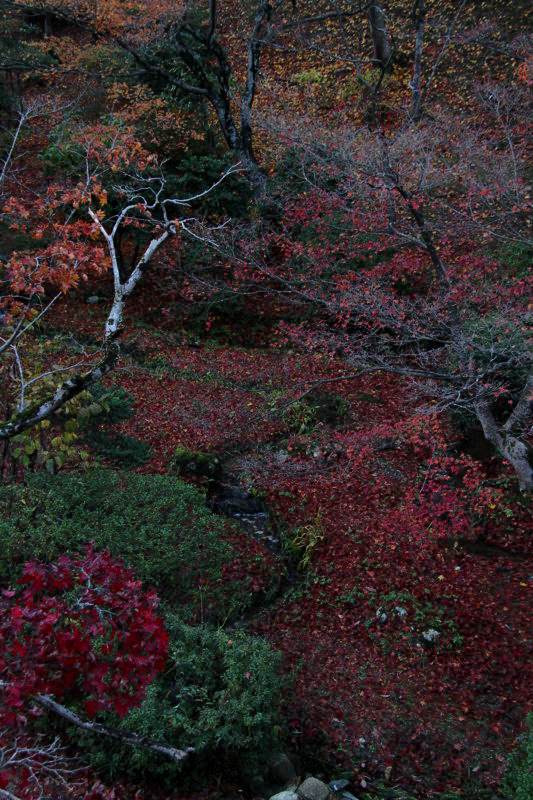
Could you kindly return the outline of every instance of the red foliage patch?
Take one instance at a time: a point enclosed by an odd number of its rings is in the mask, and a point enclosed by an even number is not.
[[[112,559],[108,552],[96,553],[90,547],[82,558],[61,557],[53,566],[28,562],[20,579],[21,588],[3,592],[0,627],[0,675],[5,683],[2,717],[5,722],[13,723],[29,699],[38,694],[52,694],[55,698],[83,703],[86,713],[92,717],[102,710],[112,710],[122,716],[141,701],[146,687],[165,664],[169,636],[156,612],[158,600],[154,592],[144,592],[131,571]]]

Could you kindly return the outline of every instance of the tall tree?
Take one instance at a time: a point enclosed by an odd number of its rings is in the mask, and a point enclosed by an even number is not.
[[[393,59],[389,33],[387,29],[386,14],[382,3],[370,2],[368,10],[368,16],[370,28],[374,49],[374,60],[383,70],[391,70]]]
[[[49,187],[44,195],[30,204],[12,196],[3,209],[15,226],[28,231],[35,241],[49,240],[45,247],[13,253],[7,262],[0,304],[3,313],[0,337],[0,355],[6,387],[10,387],[15,399],[16,415],[0,425],[0,440],[9,439],[50,417],[114,368],[120,353],[119,343],[125,306],[141,282],[156,253],[180,232],[186,233],[194,221],[182,212],[192,203],[212,191],[231,174],[240,169],[240,165],[228,168],[215,183],[191,197],[177,197],[168,191],[166,177],[129,132],[98,126],[89,132],[82,132],[75,144],[83,166],[84,180],[72,186]],[[60,297],[94,274],[101,274],[111,269],[113,281],[113,297],[104,325],[101,345],[88,361],[35,372],[34,364],[25,365],[23,347],[37,325]],[[70,371],[70,376],[42,399],[32,401],[31,394],[43,380]],[[139,251],[128,266],[119,249],[133,237],[139,242]]]
[[[80,4],[65,0],[44,0],[34,3],[21,0],[1,0],[6,7],[32,14],[46,14],[47,18],[78,26],[97,39],[112,42],[130,55],[142,71],[182,93],[205,101],[214,112],[226,145],[245,168],[257,196],[263,196],[266,188],[266,178],[254,154],[252,115],[260,74],[260,62],[263,49],[275,34],[274,18],[286,4],[286,0],[257,0],[249,30],[245,37],[244,50],[245,62],[243,87],[238,100],[235,95],[235,85],[239,79],[220,34],[220,10],[218,0],[208,0],[207,9],[200,3],[175,4],[162,0],[159,16],[151,6],[133,26],[127,8],[112,0],[105,4]]]

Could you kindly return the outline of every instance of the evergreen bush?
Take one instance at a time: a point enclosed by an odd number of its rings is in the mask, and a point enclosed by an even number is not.
[[[135,773],[140,777],[156,778],[170,783],[178,769],[201,774],[208,769],[213,774],[223,770],[225,775],[252,778],[265,767],[269,756],[279,744],[280,730],[280,657],[264,640],[239,632],[227,632],[209,625],[188,626],[178,616],[170,615],[167,622],[171,638],[169,665],[164,675],[149,687],[145,700],[122,721],[109,720],[114,724],[129,731],[182,748],[194,747],[194,755],[180,768],[145,751],[111,745],[93,737],[84,737],[83,742],[95,767],[102,773],[111,777]]]
[[[207,510],[203,493],[171,476],[141,475],[94,469],[81,474],[65,473],[53,476],[41,473],[28,476],[27,485],[13,484],[0,487],[0,586],[13,582],[26,560],[54,561],[59,555],[80,552],[88,541],[93,541],[98,549],[107,549],[126,563],[145,584],[154,586],[165,601],[189,603],[201,593],[205,613],[225,615],[233,599],[228,596],[224,602],[217,594],[223,566],[234,558],[233,548],[223,539],[224,521]]]
[[[530,713],[527,718],[527,730],[520,739],[519,746],[511,756],[509,762],[503,785],[504,797],[509,800],[530,800],[533,795],[533,713]]]
[[[136,438],[119,433],[113,433],[104,429],[100,430],[96,429],[90,432],[86,439],[94,453],[110,462],[117,467],[135,467],[143,465],[150,460],[152,451],[148,444]]]

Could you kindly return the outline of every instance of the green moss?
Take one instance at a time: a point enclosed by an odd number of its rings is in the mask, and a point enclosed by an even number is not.
[[[503,785],[504,797],[510,800],[529,800],[533,795],[533,714],[530,713],[527,718],[527,730],[520,738],[518,747],[510,758]]]
[[[175,450],[168,467],[170,473],[184,476],[216,479],[220,473],[221,467],[219,458],[214,454],[191,450],[187,448],[179,446]]]

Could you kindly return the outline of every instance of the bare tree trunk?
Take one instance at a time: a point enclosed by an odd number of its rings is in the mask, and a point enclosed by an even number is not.
[[[259,66],[261,50],[268,32],[267,28],[272,15],[272,5],[266,0],[259,5],[254,21],[254,27],[248,45],[247,73],[245,90],[241,101],[240,120],[240,136],[243,160],[249,172],[251,181],[257,196],[264,196],[266,189],[266,177],[258,165],[253,148],[252,110],[256,92],[259,73]]]
[[[100,381],[114,368],[120,352],[119,344],[114,342],[108,348],[105,357],[99,364],[84,375],[77,375],[67,380],[56,389],[52,397],[40,404],[30,407],[13,419],[0,426],[0,441],[4,441],[9,439],[47,419],[60,409],[69,401],[94,384]]]
[[[13,479],[14,473],[14,462],[11,453],[11,443],[10,439],[5,439],[1,444],[0,473],[0,484],[4,482],[8,483]],[[11,411],[7,403],[4,411],[3,409],[3,418],[9,419],[11,416]]]
[[[162,231],[154,235],[127,278],[122,277],[117,243],[120,239],[121,227],[128,215],[138,206],[142,196],[135,189],[127,199],[134,202],[127,203],[116,217],[110,231],[92,208],[88,208],[88,215],[98,227],[102,236],[106,242],[110,258],[114,284],[114,295],[112,304],[105,322],[103,341],[103,357],[99,363],[83,374],[76,374],[60,385],[47,400],[26,408],[22,405],[22,410],[15,418],[0,424],[0,442],[8,440],[51,416],[69,401],[99,381],[114,368],[120,354],[120,346],[118,339],[120,335],[125,304],[142,279],[154,255],[169,237],[175,236],[178,228],[188,231],[185,221],[168,219],[167,206],[183,207],[189,205],[191,201],[209,194],[229,176],[237,171],[237,166],[232,166],[225,171],[220,178],[204,191],[188,198],[159,198],[164,186],[164,179],[152,202],[146,201],[145,206],[153,222],[152,211],[157,210],[162,217],[158,224]]]
[[[260,198],[265,192],[266,188],[266,177],[255,157],[252,145],[251,106],[245,111],[241,108],[241,131],[238,130],[231,111],[229,95],[222,97],[208,97],[209,101],[215,110],[224,139],[229,149],[235,156],[244,168],[255,195]]]
[[[209,19],[206,31],[192,27],[186,21],[178,30],[175,41],[176,56],[190,71],[193,80],[184,80],[166,71],[160,63],[153,61],[122,36],[97,30],[94,20],[70,10],[54,9],[54,17],[60,20],[74,23],[98,38],[110,38],[130,55],[144,69],[169,83],[187,94],[205,99],[214,110],[225,142],[246,170],[255,194],[259,196],[265,193],[266,177],[255,157],[252,144],[252,108],[256,93],[260,55],[268,34],[267,27],[274,9],[270,0],[258,0],[254,23],[247,45],[248,60],[246,85],[240,108],[240,120],[235,116],[231,86],[232,70],[225,48],[217,39],[218,14],[216,0],[209,0]],[[191,46],[186,34],[192,34],[196,43],[201,44],[206,48],[202,60]],[[10,7],[21,7],[13,0],[2,0]],[[33,4],[29,2],[21,6],[26,10],[33,10]],[[276,9],[285,1],[278,0]]]
[[[525,429],[530,422],[533,416],[533,374],[529,374],[519,398],[511,414],[503,427],[506,432],[511,433],[518,429]]]
[[[420,118],[422,111],[422,90],[421,86],[423,49],[426,15],[425,0],[416,0],[413,11],[416,35],[415,40],[415,48],[413,72],[413,76],[411,84],[412,95],[411,114],[411,118],[416,121]]]
[[[392,50],[390,44],[390,38],[387,29],[385,11],[380,3],[372,2],[369,7],[368,14],[369,23],[374,47],[374,61],[384,70],[390,70],[392,66]]]
[[[529,491],[533,489],[533,470],[529,458],[529,449],[525,442],[521,441],[518,437],[499,427],[487,401],[479,401],[475,406],[476,413],[483,430],[485,437],[497,450],[500,454],[513,468],[517,476],[521,491]]]
[[[427,224],[423,211],[414,201],[413,195],[399,182],[399,176],[392,166],[386,139],[380,130],[378,137],[382,158],[383,172],[389,189],[393,189],[404,199],[408,211],[417,226],[420,236],[419,246],[423,246],[430,258],[434,267],[436,277],[441,289],[445,291],[449,290],[450,285],[446,267],[440,256],[431,231]],[[389,227],[392,223],[392,218],[389,214]]]
[[[45,13],[44,18],[43,30],[45,39],[53,35],[52,15],[49,13]]]

